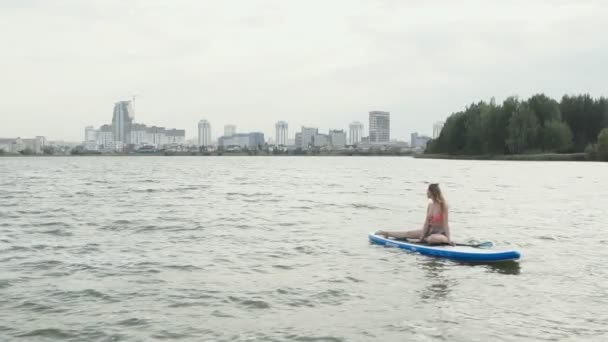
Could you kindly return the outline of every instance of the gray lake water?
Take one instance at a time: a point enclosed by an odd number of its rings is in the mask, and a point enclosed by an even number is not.
[[[608,341],[608,163],[453,161],[373,157],[57,157],[53,158],[0,158],[0,341],[143,341],[156,340],[215,341],[437,341]],[[491,240],[502,248],[516,248],[523,254],[520,262],[495,265],[466,265],[368,244],[367,233],[379,229],[396,230],[418,228],[424,220],[427,182],[439,182],[449,203],[453,240]]]

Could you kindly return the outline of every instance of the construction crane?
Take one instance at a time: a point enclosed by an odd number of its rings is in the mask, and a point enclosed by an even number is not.
[[[132,104],[134,107],[136,97],[140,97],[142,95],[137,94],[133,94],[132,97]]]
[[[135,101],[136,97],[140,97],[142,95],[137,94],[133,94],[132,97],[131,106],[134,113],[135,111]]]

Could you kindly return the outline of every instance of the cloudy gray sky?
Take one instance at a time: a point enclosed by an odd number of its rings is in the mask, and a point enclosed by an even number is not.
[[[275,121],[287,120],[291,138],[301,125],[316,126],[321,130],[347,128],[351,120],[363,121],[367,132],[368,110],[390,110],[392,136],[405,139],[414,131],[431,134],[433,121],[441,120],[471,102],[495,96],[498,101],[510,95],[525,97],[541,91],[557,99],[566,93],[588,93],[596,97],[608,95],[608,1],[500,1],[310,0],[304,1],[272,0],[213,1],[183,0],[0,0],[0,137],[44,135],[51,139],[83,140],[84,126],[111,123],[113,103],[136,94],[136,122],[187,129],[187,138],[194,137],[199,119],[210,120],[216,138],[227,123],[236,123],[238,131],[261,131],[273,136]]]

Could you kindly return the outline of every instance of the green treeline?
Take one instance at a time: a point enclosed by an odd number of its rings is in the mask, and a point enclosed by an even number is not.
[[[447,120],[439,137],[429,143],[426,152],[435,154],[466,155],[549,153],[566,153],[585,152],[594,159],[608,157],[608,129],[601,131],[608,126],[608,99],[604,98],[594,99],[588,95],[569,96],[565,94],[559,102],[539,93],[522,102],[516,97],[509,97],[501,104],[497,104],[493,101],[473,103],[463,111],[452,114]]]

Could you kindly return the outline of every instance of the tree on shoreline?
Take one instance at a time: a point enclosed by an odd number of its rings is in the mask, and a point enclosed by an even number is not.
[[[54,155],[55,153],[55,148],[52,146],[45,146],[43,149],[43,154],[46,155]]]
[[[598,134],[597,152],[599,159],[608,161],[608,128],[605,128]]]
[[[30,148],[28,147],[23,150],[19,152],[20,154],[25,155],[33,155],[34,153],[34,151]]]
[[[553,120],[546,123],[542,131],[541,130],[542,146],[543,150],[549,152],[556,152],[560,153],[567,152],[573,148],[573,136],[570,127],[565,122]]]
[[[491,155],[537,153],[541,152],[556,153],[583,152],[588,150],[587,146],[596,144],[601,129],[608,127],[608,98],[593,99],[589,94],[576,96],[564,95],[559,103],[543,94],[537,94],[522,102],[515,96],[505,99],[502,104],[496,104],[493,100],[488,103],[483,101],[469,105],[465,110],[454,113],[448,118],[438,138],[429,142],[426,153],[433,153],[455,155]]]
[[[509,121],[509,124],[507,128],[508,133],[508,137],[506,141],[509,151],[513,154],[519,154],[527,152],[529,149],[533,148],[540,126],[537,118],[533,110],[525,104],[523,104],[513,113]]]

